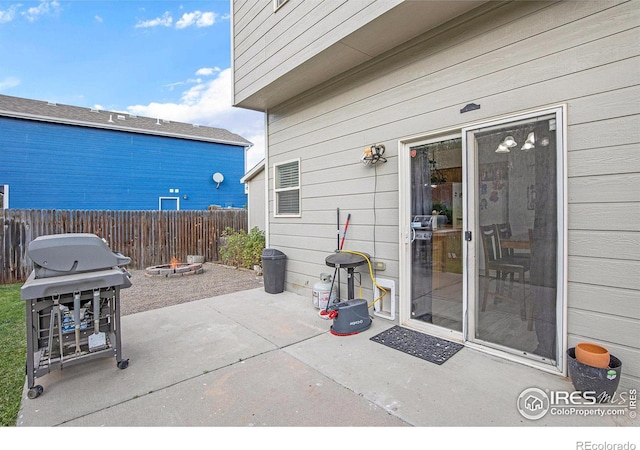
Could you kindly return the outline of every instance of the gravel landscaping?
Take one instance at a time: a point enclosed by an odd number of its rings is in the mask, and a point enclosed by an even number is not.
[[[203,272],[198,274],[190,274],[183,276],[162,277],[146,275],[145,270],[127,270],[131,275],[132,286],[121,290],[121,315],[126,315],[207,298],[260,287],[264,286],[262,276],[251,270],[231,267],[213,263],[203,263]]]

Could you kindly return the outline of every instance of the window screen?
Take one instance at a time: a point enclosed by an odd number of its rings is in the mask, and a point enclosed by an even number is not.
[[[275,165],[275,177],[276,215],[285,216],[298,216],[300,213],[300,190],[299,161],[296,160],[277,165]]]

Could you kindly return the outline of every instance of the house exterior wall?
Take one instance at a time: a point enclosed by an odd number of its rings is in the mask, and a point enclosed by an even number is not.
[[[420,1],[394,0],[335,0],[323,2],[313,2],[301,0],[288,0],[275,10],[273,0],[232,0],[233,45],[234,105],[263,111],[377,56],[416,36],[487,1],[485,0],[440,0]]]
[[[10,187],[10,208],[27,209],[158,210],[160,197],[178,197],[180,210],[206,209],[211,204],[226,207],[245,207],[247,202],[243,185],[238,182],[243,175],[245,147],[239,146],[102,129],[4,117],[0,117],[0,146],[2,153],[0,168],[0,183]],[[221,172],[226,178],[218,190],[212,179],[213,172]]]
[[[266,231],[266,217],[265,213],[266,209],[265,201],[266,197],[265,190],[265,171],[261,170],[246,183],[248,187],[248,226],[249,230],[256,227],[263,231]]]
[[[637,81],[640,65],[640,11],[634,1],[534,2],[491,3],[419,37],[384,55],[268,111],[269,245],[287,254],[286,289],[311,297],[311,290],[320,273],[327,270],[324,260],[336,247],[336,208],[342,212],[342,228],[348,212],[351,216],[345,248],[363,251],[386,263],[386,270],[376,275],[399,282],[399,252],[402,233],[399,227],[397,142],[409,136],[417,136],[548,105],[567,104],[568,114],[567,219],[568,225],[568,301],[567,328],[569,346],[583,339],[602,342],[625,362],[623,384],[640,382],[640,251],[640,191],[634,188],[640,181],[640,92]],[[301,218],[274,218],[273,165],[294,158],[301,159]],[[388,163],[364,167],[359,160],[364,148],[376,142],[386,145]],[[482,108],[462,115],[461,108],[472,101]]]
[[[274,14],[274,4],[272,0],[239,0],[234,2],[234,27],[236,38],[234,49],[235,94],[241,98],[245,92],[254,90],[279,78],[290,68],[300,65],[390,8],[402,2],[398,0],[379,2],[374,0],[314,2],[290,0]],[[352,51],[352,57],[363,57]]]

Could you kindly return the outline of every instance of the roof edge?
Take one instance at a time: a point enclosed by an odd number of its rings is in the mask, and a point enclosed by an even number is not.
[[[140,128],[126,127],[113,127],[94,122],[89,122],[73,120],[63,118],[48,116],[44,116],[26,113],[21,113],[13,111],[0,110],[0,116],[54,123],[80,126],[117,131],[131,132],[141,134],[180,138],[185,139],[241,146],[248,148],[252,147],[254,144],[247,140],[246,142],[228,140],[175,133],[160,131],[151,131]]]
[[[264,158],[258,163],[243,176],[240,180],[241,183],[245,183],[253,178],[265,168],[265,160]]]

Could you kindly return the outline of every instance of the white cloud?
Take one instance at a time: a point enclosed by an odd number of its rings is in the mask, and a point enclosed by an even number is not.
[[[102,23],[103,21],[102,17],[98,15],[94,16],[95,21],[99,23]]]
[[[217,67],[213,67],[215,68],[202,68],[197,70],[195,74],[199,76],[208,76],[212,75],[221,71],[221,69]]]
[[[232,94],[231,69],[220,70],[215,78],[196,84],[183,92],[180,100],[176,103],[151,103],[147,105],[133,105],[126,108],[128,112],[142,116],[196,124],[226,129],[239,135],[252,142],[254,146],[249,152],[247,160],[247,168],[251,168],[264,157],[264,119],[262,113],[238,108],[232,106]]]
[[[184,81],[180,81],[167,84],[164,85],[164,87],[169,88],[170,91],[173,91],[176,87],[185,85],[202,83],[202,78],[190,78]],[[196,74],[197,75],[199,74],[199,70]],[[208,73],[204,74],[207,75],[211,75]],[[213,73],[212,71],[211,74]]]
[[[197,23],[196,23],[198,27],[204,27],[213,25],[215,23],[216,15],[215,13],[211,12],[204,12],[206,13],[202,13],[201,17],[197,20]]]
[[[0,24],[5,23],[7,23],[11,21],[15,18],[17,10],[21,5],[17,4],[18,5],[12,5],[7,8],[9,9],[1,10],[0,11]]]
[[[51,14],[57,14],[61,9],[60,5],[57,0],[50,1],[46,0],[41,0],[39,5],[35,7],[28,8],[27,11],[22,13],[28,21],[33,22],[37,20],[41,16]]]
[[[169,27],[173,24],[173,19],[170,13],[167,11],[160,17],[153,19],[145,21],[139,21],[135,26],[135,28],[148,28],[152,27],[161,26]]]
[[[183,81],[178,81],[180,82],[176,82],[164,85],[164,87],[169,88],[170,91],[173,91],[174,88],[178,86],[184,85],[187,84]]]
[[[208,27],[214,25],[219,17],[224,20],[229,20],[229,15],[220,16],[216,13],[212,12],[193,11],[195,12],[185,13],[175,22],[175,29],[183,29],[191,26],[202,27]],[[139,21],[135,26],[135,28],[147,28],[159,26],[170,27],[173,25],[173,18],[170,12],[166,11],[162,16],[154,19],[143,21]],[[184,9],[181,5],[179,9]]]
[[[176,27],[177,29],[181,29],[189,26],[193,24],[195,20],[195,13],[185,13],[176,23]]]
[[[10,76],[3,79],[0,79],[0,91],[6,90],[17,86],[21,83],[20,79],[13,77]]]
[[[211,26],[215,24],[216,14],[212,12],[206,12],[196,11],[191,13],[184,13],[181,18],[177,21],[175,25],[176,29],[182,29],[194,25],[198,27],[204,27]]]

